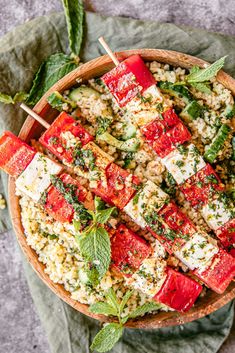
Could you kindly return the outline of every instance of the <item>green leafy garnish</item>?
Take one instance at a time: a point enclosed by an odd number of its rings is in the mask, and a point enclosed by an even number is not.
[[[97,125],[98,125],[96,133],[98,135],[102,135],[108,128],[112,122],[112,117],[105,117],[99,116],[101,117],[97,117]]]
[[[111,323],[104,326],[95,337],[90,348],[99,352],[106,352],[112,349],[113,347],[118,341],[121,337],[124,329],[122,325],[117,323]]]
[[[35,105],[39,100],[48,90],[51,87],[59,80],[71,71],[77,67],[76,61],[69,56],[62,53],[57,53],[52,55],[45,61],[41,65],[34,79],[33,84],[28,97],[26,101],[29,105]]]
[[[96,280],[100,280],[104,276],[108,269],[110,264],[111,258],[111,251],[110,238],[108,233],[103,226],[108,220],[116,207],[102,209],[103,207],[102,201],[97,197],[95,197],[95,211],[88,211],[92,218],[90,223],[80,234],[80,228],[78,224],[74,220],[74,227],[77,233],[76,239],[79,245],[80,250],[83,257],[87,264],[87,273],[92,284],[96,284]],[[92,271],[93,280],[88,272]]]
[[[191,84],[192,83],[199,83],[208,81],[214,77],[216,76],[219,71],[224,65],[225,60],[227,56],[224,56],[206,68],[202,69],[196,66],[194,67],[190,70],[190,74],[186,76],[186,81]]]
[[[16,102],[21,102],[26,100],[27,104],[34,106],[49,88],[68,73],[77,67],[79,60],[78,56],[80,52],[83,36],[84,8],[81,0],[62,0],[66,18],[70,49],[71,51],[71,55],[67,55],[63,53],[57,53],[52,55],[43,62],[36,73],[32,86],[28,94],[23,92],[19,92],[13,97],[3,93],[0,93],[0,102],[7,104],[13,104]]]
[[[69,43],[71,52],[77,56],[79,55],[81,47],[83,36],[84,11],[83,4],[81,0],[62,0],[66,18],[69,41]]]
[[[211,90],[208,83],[204,83],[200,82],[196,83],[197,82],[191,82],[190,85],[199,91],[206,94],[211,94]]]
[[[68,104],[71,108],[76,108],[76,106],[77,106],[75,102],[69,99],[64,97],[57,91],[54,91],[47,99],[48,103],[52,106],[52,108],[59,110],[57,111],[62,111],[63,109],[64,104]]]
[[[121,337],[123,333],[124,329],[124,325],[129,318],[135,318],[138,316],[143,315],[151,311],[157,310],[162,306],[155,302],[150,302],[140,306],[135,309],[128,315],[124,315],[124,310],[127,304],[133,293],[131,290],[127,291],[121,301],[117,297],[113,289],[111,287],[106,294],[106,298],[107,302],[99,302],[94,304],[90,306],[90,310],[92,313],[115,316],[118,318],[118,323],[114,323],[106,324],[101,330],[95,337],[90,348],[99,352],[106,352],[112,349],[113,347]]]
[[[15,104],[17,102],[22,102],[26,100],[28,96],[28,94],[24,92],[17,92],[13,97],[9,95],[2,93],[0,93],[0,102],[6,104]]]

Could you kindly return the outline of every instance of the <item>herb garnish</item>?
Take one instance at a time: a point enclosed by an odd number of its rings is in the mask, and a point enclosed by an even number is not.
[[[99,302],[94,304],[90,306],[90,310],[92,313],[101,314],[109,316],[115,316],[119,319],[117,323],[110,323],[104,326],[101,330],[95,337],[90,348],[99,352],[106,352],[112,349],[113,347],[121,337],[123,333],[124,329],[124,325],[129,318],[133,319],[137,317],[145,314],[151,311],[157,310],[162,306],[158,303],[154,302],[149,302],[142,305],[133,310],[130,314],[124,316],[124,310],[126,307],[128,301],[131,297],[134,291],[127,291],[120,302],[118,299],[113,289],[111,287],[105,295],[107,302]]]
[[[81,231],[81,227],[78,221],[74,220],[73,224],[77,233],[76,238],[82,255],[86,263],[87,274],[91,283],[94,285],[97,285],[107,271],[109,267],[111,259],[111,251],[110,238],[108,233],[104,227],[104,225],[109,219],[111,215],[115,209],[115,207],[103,209],[104,204],[99,197],[95,197],[95,211],[87,211],[91,218],[90,224],[86,228]]]

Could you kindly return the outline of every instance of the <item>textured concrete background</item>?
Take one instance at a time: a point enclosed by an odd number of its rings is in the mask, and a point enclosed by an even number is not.
[[[36,312],[24,277],[19,250],[13,232],[9,232],[0,235],[0,353],[50,353],[45,335]],[[235,35],[235,0],[127,0],[85,0],[86,8],[92,11],[98,12],[106,15],[121,16],[145,19],[150,19],[165,22],[170,22],[204,28],[210,30]],[[41,15],[54,11],[58,11],[63,9],[59,0],[0,0],[0,36],[10,30],[15,26],[35,17]],[[220,350],[220,353],[235,353],[235,326],[229,338]]]

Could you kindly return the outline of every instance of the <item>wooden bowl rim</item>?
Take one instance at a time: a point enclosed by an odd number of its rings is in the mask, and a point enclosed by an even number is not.
[[[117,320],[101,315],[94,314],[89,311],[89,306],[71,298],[69,292],[64,289],[63,285],[54,283],[44,271],[45,266],[39,261],[36,252],[27,244],[20,216],[20,211],[19,200],[15,193],[15,183],[14,178],[10,177],[8,185],[9,197],[9,208],[13,226],[17,239],[27,259],[37,274],[48,287],[59,297],[76,310],[88,316],[103,322],[112,322]],[[233,299],[235,298],[235,282],[233,282],[221,296],[213,292],[199,300],[191,310],[185,313],[181,313],[172,311],[149,314],[127,322],[126,326],[130,328],[135,328],[148,329],[179,325],[201,318],[217,310]],[[97,76],[115,67],[108,55],[105,55],[94,59],[80,66],[65,76],[46,92],[33,109],[40,114],[47,109],[51,109],[47,101],[47,97],[55,90],[62,92],[75,84],[77,79],[88,74],[89,78],[94,77],[94,72],[98,72]],[[140,54],[145,61],[157,61],[188,69],[194,65],[203,67],[207,62],[196,57],[175,51],[156,49],[132,49],[115,53],[120,60],[134,54]],[[221,69],[216,79],[235,95],[235,80]],[[21,128],[19,135],[23,140],[26,140],[35,123],[29,115]]]

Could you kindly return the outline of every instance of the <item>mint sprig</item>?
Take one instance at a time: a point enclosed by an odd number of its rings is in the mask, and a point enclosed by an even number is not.
[[[128,315],[123,315],[125,309],[127,304],[133,293],[133,291],[127,291],[121,301],[119,301],[113,289],[111,287],[106,294],[106,298],[107,302],[99,302],[94,304],[90,306],[90,310],[92,313],[115,316],[118,318],[118,323],[113,323],[105,324],[104,326],[95,337],[90,348],[99,352],[106,352],[112,349],[114,345],[118,342],[122,335],[124,330],[124,325],[129,318],[135,318],[138,316],[146,314],[146,313],[154,310],[158,310],[161,306],[160,304],[153,302],[146,303],[138,307],[134,310]]]
[[[190,69],[190,73],[186,76],[184,81],[177,82],[176,85],[187,85],[191,86],[195,88],[199,91],[206,94],[211,94],[210,83],[209,81],[216,76],[220,69],[224,66],[225,60],[227,56],[225,56],[214,62],[214,63],[203,69],[202,68],[201,70],[199,66],[194,66]]]
[[[203,69],[201,69],[198,67],[197,66],[192,68],[189,75],[186,76],[186,81],[189,83],[199,83],[208,81],[214,77],[216,76],[220,69],[224,66],[225,60],[227,56],[224,56],[209,66]]]
[[[99,280],[101,280],[107,271],[109,267],[111,259],[111,251],[110,238],[108,233],[103,226],[109,219],[111,215],[115,209],[115,207],[103,209],[104,205],[99,197],[95,197],[95,211],[88,211],[92,218],[89,225],[80,233],[81,225],[79,221],[75,220],[73,221],[75,231],[77,233],[75,237],[79,245],[80,250],[83,257],[86,263],[86,270],[90,281],[92,285],[97,285]],[[91,277],[90,272],[93,272]]]

